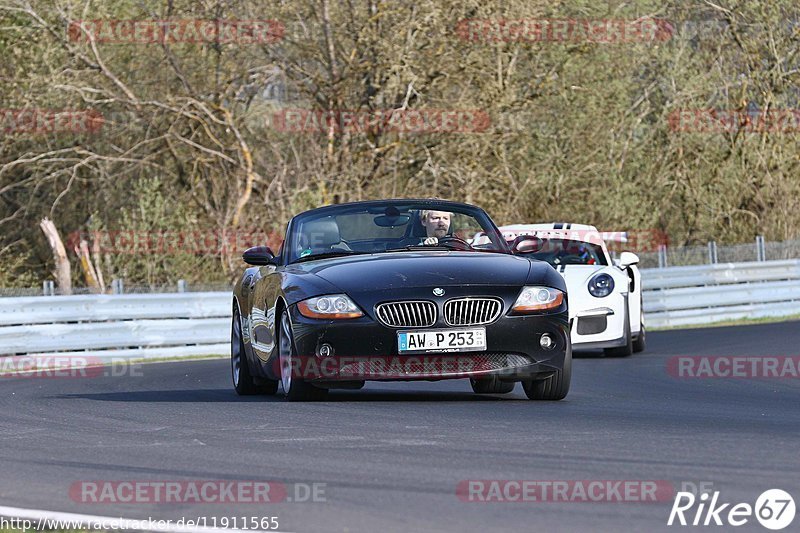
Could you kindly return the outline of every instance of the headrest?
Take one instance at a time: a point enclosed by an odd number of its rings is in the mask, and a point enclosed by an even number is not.
[[[332,217],[327,217],[321,219],[307,222],[303,224],[303,234],[308,242],[308,246],[314,250],[327,249],[341,241],[340,231],[337,223]]]

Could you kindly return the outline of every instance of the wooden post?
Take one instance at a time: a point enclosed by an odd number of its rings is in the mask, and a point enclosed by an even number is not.
[[[71,280],[71,270],[70,265],[65,248],[54,223],[46,217],[40,221],[40,227],[44,233],[54,254],[55,266],[54,275],[60,294],[67,295],[72,293]]]
[[[98,275],[93,264],[89,250],[87,241],[82,240],[74,248],[74,253],[78,256],[85,280],[88,286],[99,292],[103,292],[103,288],[100,284]]]

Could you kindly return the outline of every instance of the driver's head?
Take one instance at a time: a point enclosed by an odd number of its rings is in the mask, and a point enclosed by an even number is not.
[[[445,236],[449,232],[451,212],[428,210],[423,210],[420,215],[422,225],[424,226],[428,237],[435,237],[440,238]]]

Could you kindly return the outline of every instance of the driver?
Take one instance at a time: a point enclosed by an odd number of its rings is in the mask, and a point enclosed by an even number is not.
[[[427,236],[422,242],[423,245],[437,245],[440,238],[445,236],[449,233],[450,226],[451,212],[428,210],[422,210],[420,214],[420,219],[423,226],[426,230]]]
[[[595,261],[588,247],[581,243],[578,243],[574,241],[562,240],[562,249],[557,252],[555,258],[558,263],[561,263],[561,260],[570,257],[577,257],[579,261],[579,264],[595,264]]]

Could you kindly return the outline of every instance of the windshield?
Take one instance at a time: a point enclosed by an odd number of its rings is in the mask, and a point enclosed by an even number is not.
[[[550,237],[542,240],[541,244],[525,256],[548,262],[553,266],[564,265],[596,265],[607,266],[606,258],[601,245],[582,241],[568,239],[554,238]]]
[[[509,253],[508,247],[487,215],[481,210],[468,205],[430,202],[396,202],[388,201],[345,205],[311,211],[300,215],[293,222],[287,241],[288,262],[302,261],[331,256],[370,253],[399,252],[414,250],[454,250],[476,252],[492,252]],[[481,239],[473,239],[476,234],[482,235]]]

